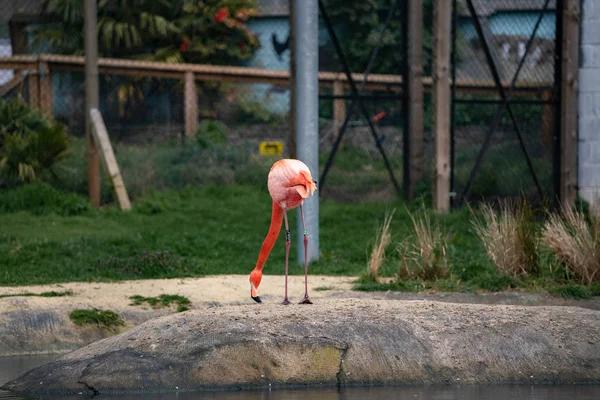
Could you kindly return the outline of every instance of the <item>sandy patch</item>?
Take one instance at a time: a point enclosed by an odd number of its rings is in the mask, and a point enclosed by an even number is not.
[[[111,283],[99,283],[77,282],[56,284],[12,287],[0,287],[0,295],[5,294],[36,293],[71,290],[74,295],[61,297],[11,297],[0,299],[0,312],[14,311],[20,309],[45,309],[66,306],[74,308],[83,308],[94,307],[120,310],[130,307],[129,296],[138,295],[148,297],[166,294],[186,296],[191,302],[191,309],[204,307],[208,305],[227,305],[252,304],[248,279],[248,275],[220,275],[197,278],[145,280],[136,280]],[[351,290],[354,277],[309,276],[309,293],[312,299],[317,300]],[[277,275],[264,275],[260,288],[261,297],[266,304],[282,301],[284,293],[284,277]],[[290,276],[288,285],[289,297],[292,302],[297,302],[304,296],[304,276]]]

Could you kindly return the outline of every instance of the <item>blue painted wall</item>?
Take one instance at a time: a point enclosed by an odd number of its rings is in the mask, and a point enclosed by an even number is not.
[[[539,12],[499,12],[488,18],[491,31],[495,35],[522,36],[526,37],[530,36],[533,31],[536,22],[539,17]],[[556,16],[554,12],[546,12],[543,17],[535,37],[545,39],[553,39],[555,36]],[[466,39],[470,40],[477,37],[471,18],[461,18],[459,21],[459,28],[463,33]]]
[[[286,44],[289,34],[289,23],[288,18],[282,17],[275,18],[260,18],[249,21],[248,26],[251,31],[258,35],[261,46],[256,52],[253,58],[245,64],[245,66],[278,70],[288,70],[290,62],[290,53],[289,48]],[[289,90],[277,87],[270,84],[256,84],[252,86],[252,91],[247,97],[247,101],[260,102],[264,108],[273,113],[282,114],[289,112],[290,105]]]

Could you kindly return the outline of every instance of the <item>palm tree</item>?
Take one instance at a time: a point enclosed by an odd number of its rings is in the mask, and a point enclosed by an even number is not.
[[[99,54],[106,57],[131,58],[157,61],[226,64],[250,58],[259,44],[257,38],[248,29],[245,23],[248,17],[255,13],[255,0],[98,0],[98,24]],[[43,7],[45,12],[56,17],[53,22],[33,28],[35,50],[63,54],[83,55],[84,2],[80,0],[44,0]]]
[[[255,14],[255,0],[98,0],[98,51],[100,56],[180,63],[189,62],[228,65],[250,58],[259,45],[257,37],[246,27],[246,19]],[[44,0],[43,7],[46,14],[53,16],[52,22],[32,28],[35,52],[82,55],[84,51],[84,0]],[[117,105],[116,110],[120,118],[136,118],[145,105],[145,98],[150,93],[164,92],[174,83],[143,77],[105,77],[104,89],[108,101]],[[220,85],[203,85],[202,91],[217,95]]]

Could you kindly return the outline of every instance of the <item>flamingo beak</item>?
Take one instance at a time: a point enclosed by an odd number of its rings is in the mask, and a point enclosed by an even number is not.
[[[258,291],[253,283],[251,283],[251,298],[258,303],[260,303],[262,302],[260,297],[258,293]]]

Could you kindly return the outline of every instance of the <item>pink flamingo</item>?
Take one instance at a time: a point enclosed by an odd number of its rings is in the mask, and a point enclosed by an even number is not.
[[[268,189],[272,199],[272,213],[270,227],[267,235],[262,244],[255,268],[250,275],[251,298],[261,304],[261,300],[258,290],[262,277],[262,270],[281,230],[282,219],[285,220],[286,240],[285,279],[285,295],[282,305],[290,304],[288,297],[288,273],[289,253],[291,245],[291,234],[288,223],[287,210],[293,209],[299,206],[300,208],[304,234],[304,259],[305,281],[305,295],[300,304],[312,304],[308,294],[307,276],[308,266],[307,258],[308,234],[306,230],[303,209],[303,201],[315,192],[317,188],[309,169],[303,162],[295,159],[283,159],[274,163],[268,174]]]

